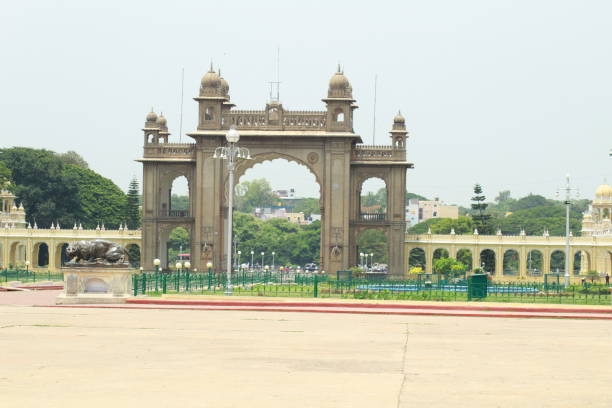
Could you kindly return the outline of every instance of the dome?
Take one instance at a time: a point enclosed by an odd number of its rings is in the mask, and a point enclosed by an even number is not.
[[[146,120],[151,122],[156,121],[158,117],[156,113],[152,110],[148,113],[146,117]]]
[[[201,86],[204,88],[215,88],[219,87],[220,84],[221,86],[221,81],[219,76],[212,68],[212,64],[211,67],[209,71],[204,75],[201,81]]]
[[[394,118],[394,123],[405,123],[405,118],[402,116],[400,111],[398,111],[398,112]]]
[[[229,90],[229,85],[227,81],[222,77],[219,77],[222,91],[223,94],[228,94]]]
[[[166,126],[167,122],[166,118],[162,115],[164,114],[160,114],[160,115],[157,119],[156,123],[161,126]]]
[[[597,189],[595,193],[596,197],[604,198],[609,198],[612,194],[612,188],[610,185],[606,184],[601,184]]]
[[[334,74],[330,80],[329,85],[329,89],[332,90],[343,90],[351,86],[347,78],[340,69],[340,67],[338,67],[338,71]]]

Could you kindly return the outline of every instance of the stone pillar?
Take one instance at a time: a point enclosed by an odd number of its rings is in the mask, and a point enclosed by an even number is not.
[[[499,278],[503,277],[503,267],[504,251],[502,247],[498,247],[495,251],[495,275]]]
[[[347,268],[349,264],[349,220],[350,216],[349,212],[350,184],[350,152],[351,146],[349,141],[337,141],[333,140],[326,143],[324,179],[324,205],[326,209],[321,247],[323,264],[322,269],[331,274],[335,274],[339,270]]]

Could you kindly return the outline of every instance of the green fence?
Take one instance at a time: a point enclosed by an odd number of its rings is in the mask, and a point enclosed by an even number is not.
[[[25,283],[41,281],[63,281],[63,273],[51,273],[50,271],[44,272],[35,272],[31,270],[9,269],[0,270],[0,283],[6,283],[12,281],[20,281]]]
[[[331,279],[324,275],[285,273],[258,271],[241,271],[232,274],[232,290],[234,295],[255,296],[308,297],[331,298],[411,300],[462,301],[537,303],[555,303],[609,305],[611,301],[609,288],[603,285],[575,285],[565,288],[560,284],[533,282],[487,282],[481,291],[486,291],[486,297],[468,297],[468,282],[463,277],[446,280],[443,276],[419,275],[403,280],[357,278],[343,279]],[[193,273],[183,271],[168,273],[146,272],[133,276],[133,292],[134,296],[144,294],[152,296],[171,293],[178,293],[212,295],[222,295],[227,291],[225,274],[201,272]]]

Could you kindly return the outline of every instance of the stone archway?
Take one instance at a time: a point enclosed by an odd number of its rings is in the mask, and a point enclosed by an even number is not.
[[[151,260],[160,248],[162,227],[169,222],[160,211],[164,198],[165,173],[179,170],[189,174],[191,212],[187,220],[192,228],[192,266],[201,268],[211,261],[215,268],[225,264],[227,243],[226,221],[228,212],[226,196],[228,173],[225,162],[214,157],[215,148],[226,144],[225,136],[231,125],[240,133],[239,145],[248,149],[253,160],[238,162],[235,180],[256,163],[277,158],[281,158],[303,164],[314,174],[320,187],[321,229],[321,269],[331,273],[349,267],[355,257],[358,231],[363,228],[382,228],[388,238],[390,273],[398,275],[404,274],[404,251],[406,170],[413,166],[406,161],[406,142],[407,134],[404,118],[399,114],[395,116],[390,134],[391,146],[366,146],[353,129],[353,112],[356,108],[349,82],[342,72],[337,72],[330,81],[324,111],[288,111],[277,101],[267,103],[265,110],[234,110],[229,98],[227,82],[212,70],[204,75],[198,95],[195,99],[199,106],[197,130],[188,134],[196,142],[192,144],[159,143],[160,137],[166,142],[168,137],[166,121],[152,112],[147,115],[144,129],[144,157],[140,160],[143,164],[143,263],[145,268],[152,268]],[[384,219],[361,219],[358,195],[362,181],[371,177],[383,178],[387,187],[387,213]]]

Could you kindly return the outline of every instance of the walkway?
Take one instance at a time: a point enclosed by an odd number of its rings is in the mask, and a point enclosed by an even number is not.
[[[602,320],[470,318],[435,316],[336,314],[276,312],[167,310],[163,309],[120,309],[0,306],[0,407],[9,408],[134,407],[247,407],[386,408],[429,407],[546,407],[563,408],[612,406],[612,393],[608,392],[612,383],[611,322]]]

